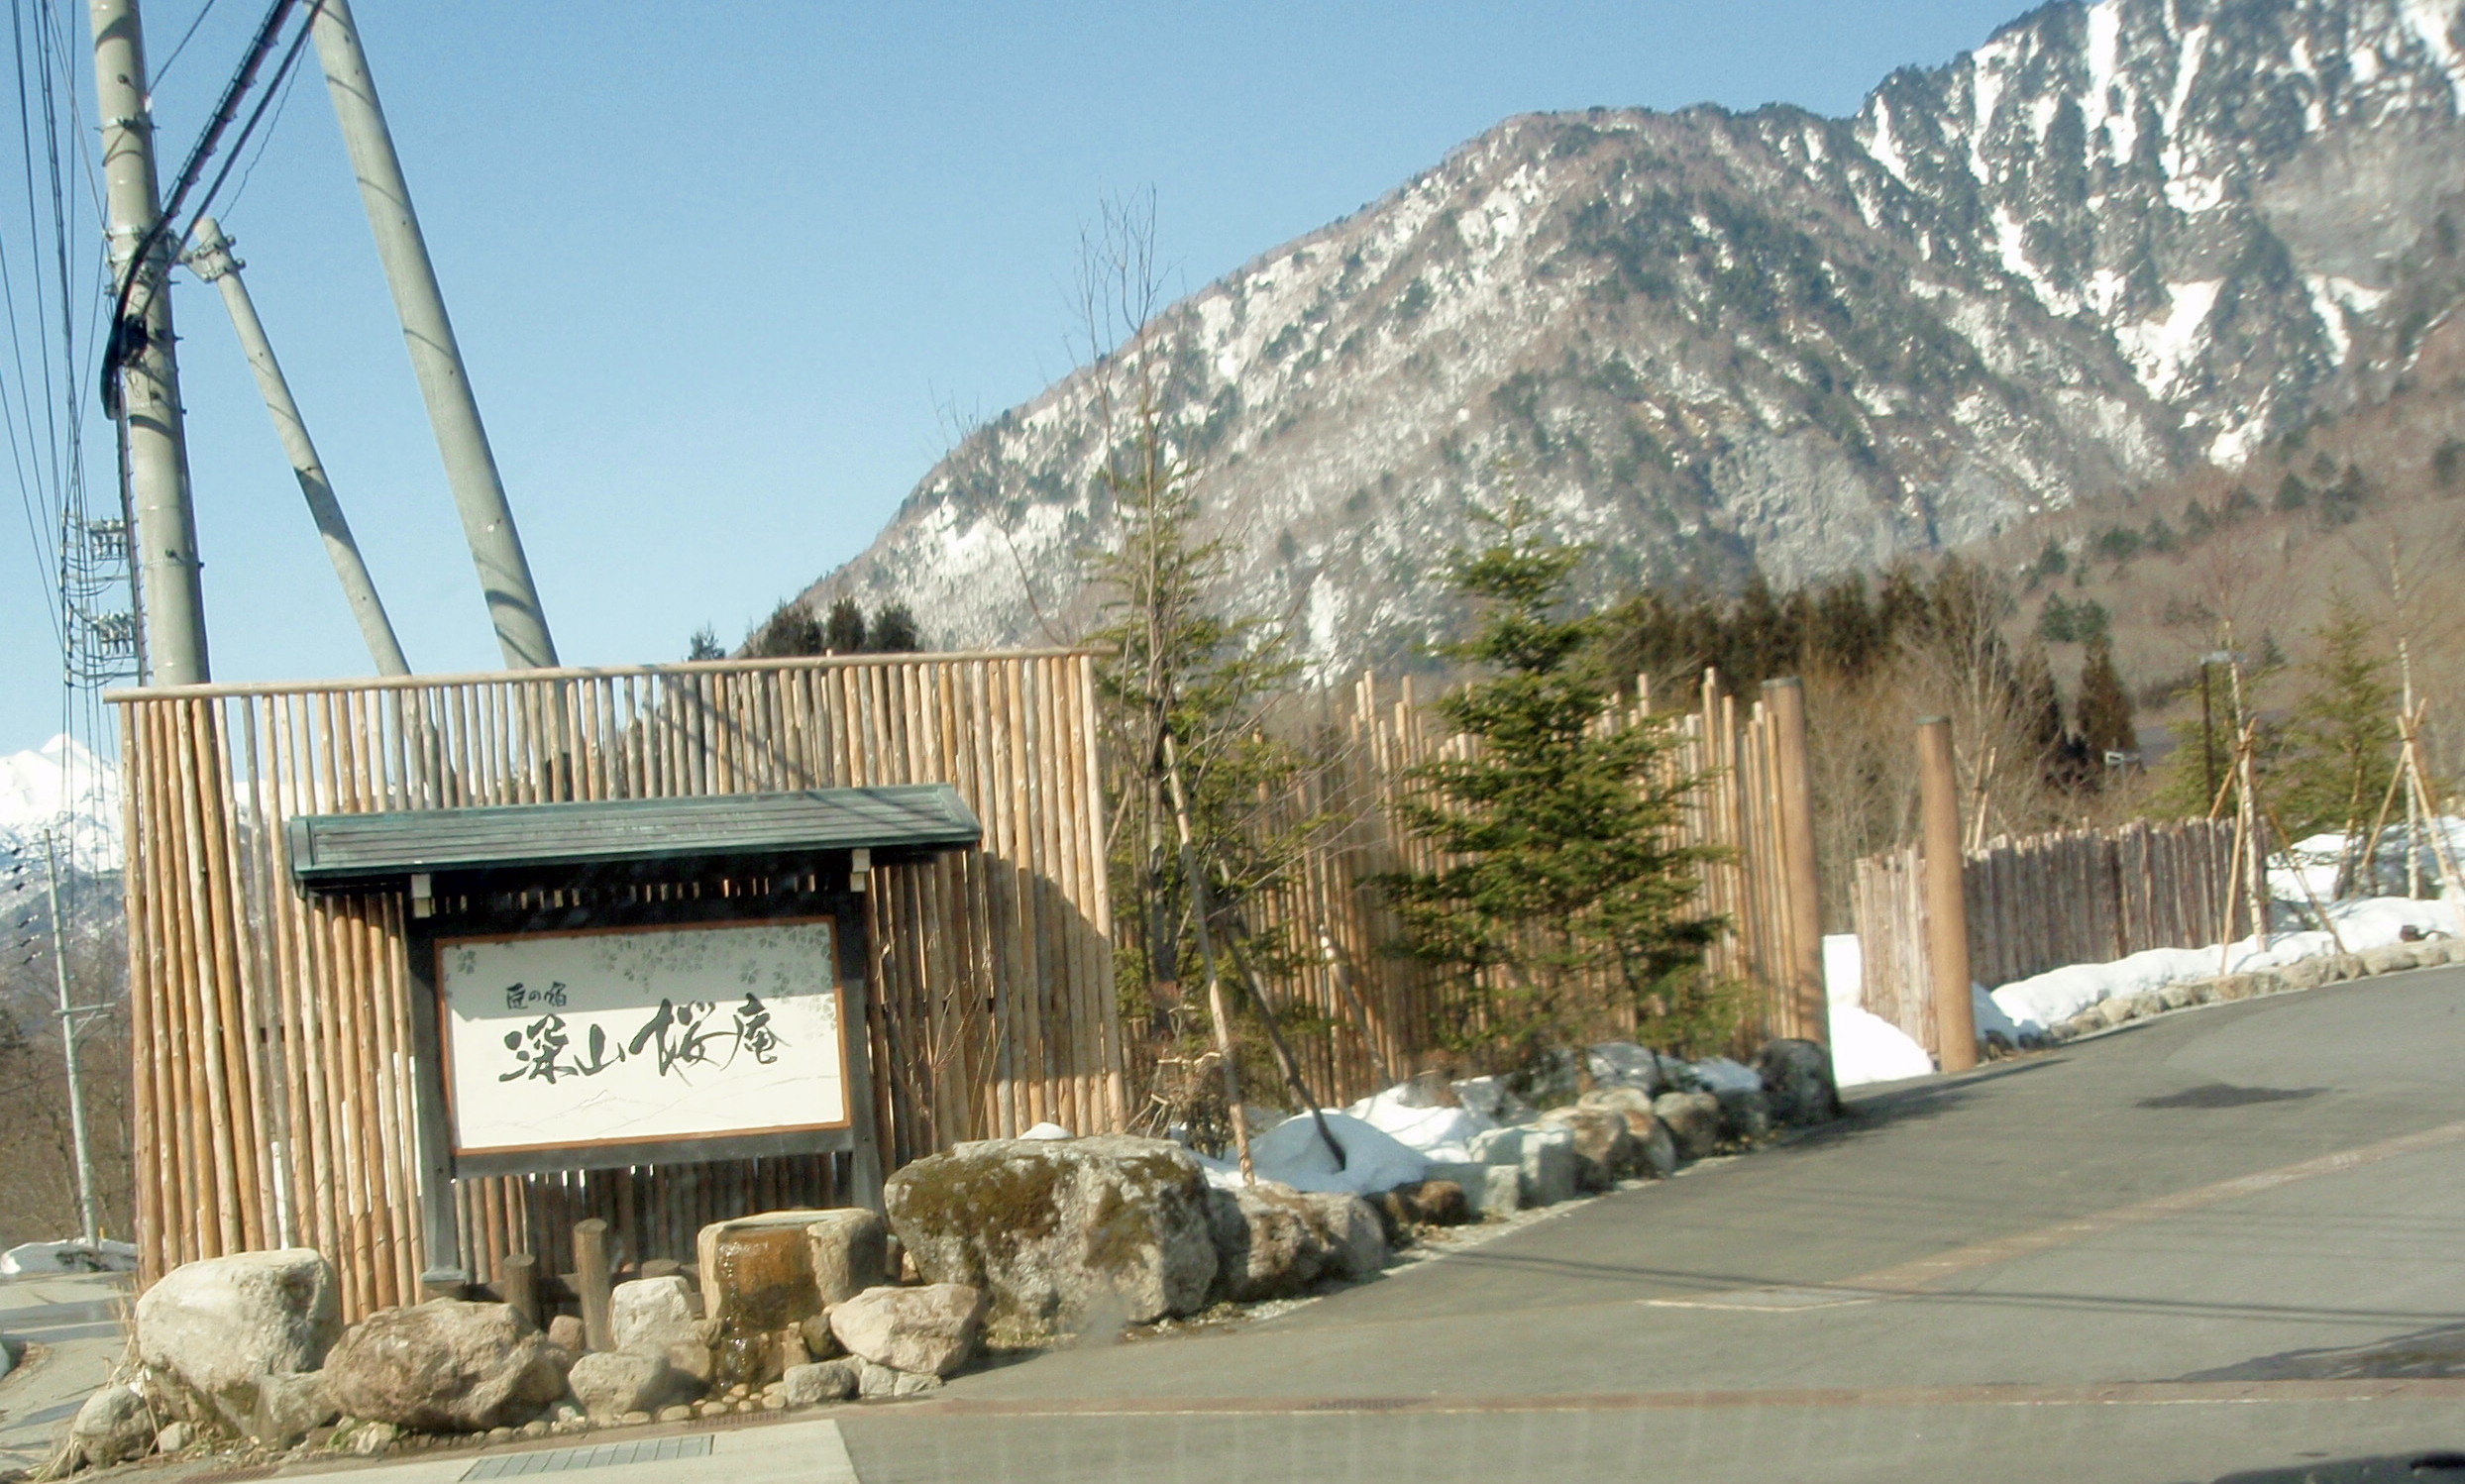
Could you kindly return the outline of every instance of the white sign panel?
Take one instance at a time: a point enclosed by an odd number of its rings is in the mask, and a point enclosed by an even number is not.
[[[463,1155],[818,1129],[847,1125],[847,1064],[830,921],[798,920],[701,924],[442,940],[437,945],[439,994],[455,1149]]]

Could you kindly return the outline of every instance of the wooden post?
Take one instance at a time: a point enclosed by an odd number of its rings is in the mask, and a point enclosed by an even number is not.
[[[1790,980],[1797,1035],[1829,1047],[1828,1003],[1824,974],[1815,830],[1803,689],[1798,678],[1766,681],[1762,689],[1768,712],[1777,780],[1777,809],[1784,884],[1784,907],[1790,923],[1790,963],[1786,965]]]
[[[535,1328],[540,1326],[541,1315],[538,1298],[536,1257],[529,1251],[505,1253],[498,1258],[494,1274],[496,1297],[519,1314]]]
[[[1976,1041],[1958,797],[1949,721],[1941,716],[1919,720],[1917,739],[1923,822],[1924,892],[1927,945],[1941,1070],[1947,1073],[1968,1070],[1977,1064]]]
[[[607,1351],[613,1348],[610,1321],[610,1274],[607,1244],[607,1221],[593,1217],[576,1223],[573,1229],[574,1255],[573,1285],[579,1301],[587,1347],[592,1351]]]

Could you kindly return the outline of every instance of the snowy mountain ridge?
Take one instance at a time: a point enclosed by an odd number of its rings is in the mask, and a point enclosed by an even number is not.
[[[1594,545],[1593,596],[1647,582],[1732,583],[1757,567],[1783,583],[1983,537],[2086,495],[2150,482],[2206,459],[2230,465],[2306,418],[2384,396],[2427,327],[2465,296],[2465,54],[2454,0],[2064,0],[2029,13],[1948,65],[1895,71],[1846,120],[1791,109],[1597,110],[1510,119],[1356,215],[1267,254],[1171,307],[1159,321],[1176,439],[1199,464],[1198,499],[1236,551],[1232,604],[1293,617],[1310,658],[1331,669],[1405,657],[1454,618],[1433,571],[1464,536],[1466,510],[1514,483],[1564,537]],[[937,644],[968,646],[1067,637],[1090,618],[1080,554],[1105,540],[1113,515],[1093,477],[1107,440],[1100,392],[1123,369],[1100,361],[974,432],[926,475],[871,548],[804,596],[909,602]]]
[[[40,865],[45,831],[57,831],[62,842],[63,865],[88,872],[116,870],[120,864],[121,793],[117,768],[63,733],[39,748],[0,756],[0,857],[22,855]]]

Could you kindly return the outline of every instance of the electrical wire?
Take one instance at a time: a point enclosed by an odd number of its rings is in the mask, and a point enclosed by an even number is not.
[[[213,11],[220,0],[204,0],[204,3],[179,40],[159,67],[152,69],[153,74],[149,80],[150,90],[159,90],[205,20]]]

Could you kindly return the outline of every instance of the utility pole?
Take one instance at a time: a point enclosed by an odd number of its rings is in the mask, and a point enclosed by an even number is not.
[[[83,1245],[92,1250],[101,1234],[93,1181],[90,1147],[79,1067],[77,1015],[91,1012],[89,1007],[78,1007],[72,1004],[67,965],[67,936],[59,900],[56,829],[47,829],[43,834],[47,871],[47,887],[54,945],[54,970],[67,1084],[72,1143]]]
[[[556,651],[353,17],[349,0],[322,0],[312,20],[316,46],[450,484],[505,662],[513,669],[554,667]]]
[[[405,676],[411,672],[388,618],[240,273],[243,263],[231,254],[231,244],[211,217],[198,221],[194,245],[183,261],[204,280],[218,287],[341,585],[379,674]]]
[[[177,374],[168,280],[172,244],[157,230],[160,212],[142,30],[136,0],[89,0],[101,134],[109,257],[116,286],[128,283],[127,320],[110,338],[119,351],[120,434],[138,544],[147,680],[161,685],[199,684],[210,680],[204,610]]]
[[[1916,728],[1922,822],[1922,882],[1928,957],[1941,1071],[1949,1073],[1972,1069],[1978,1062],[1965,893],[1965,865],[1950,723],[1946,717],[1921,717]]]
[[[1789,678],[1763,682],[1763,698],[1770,721],[1777,789],[1777,818],[1782,857],[1788,942],[1785,967],[1790,983],[1790,1000],[1797,1036],[1830,1048],[1828,995],[1824,974],[1813,794],[1802,682]]]

